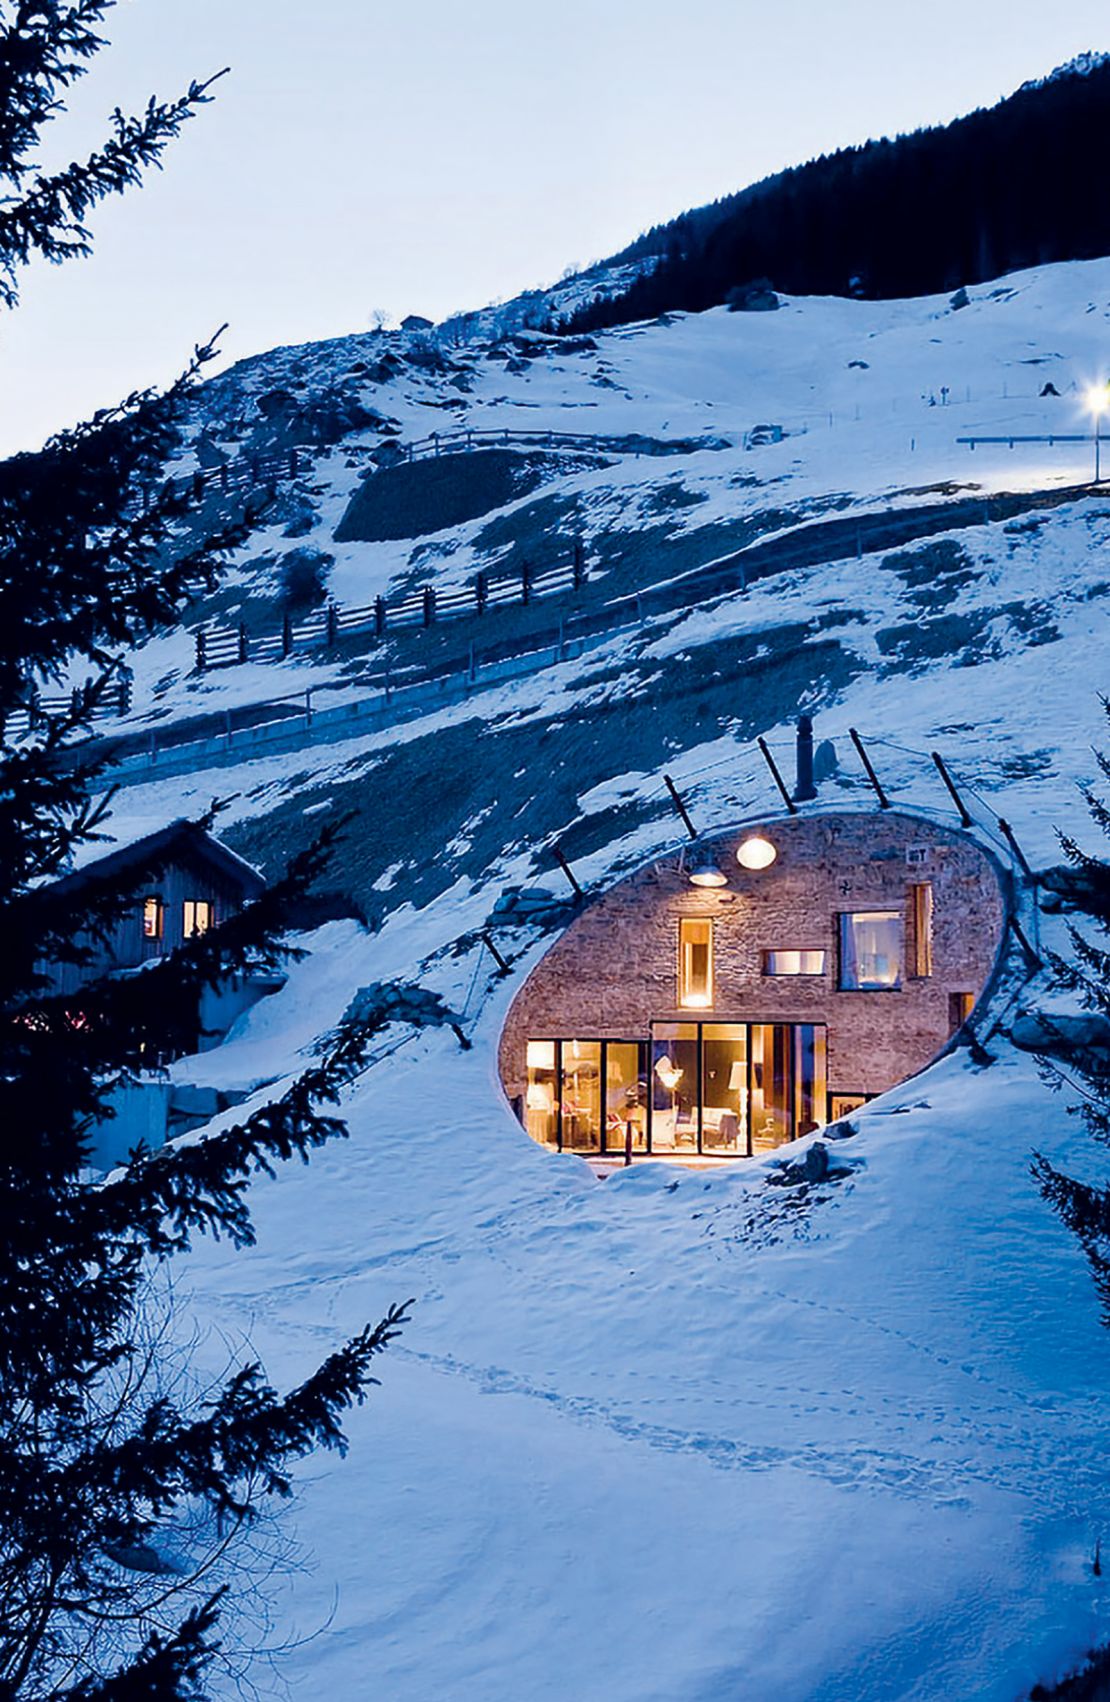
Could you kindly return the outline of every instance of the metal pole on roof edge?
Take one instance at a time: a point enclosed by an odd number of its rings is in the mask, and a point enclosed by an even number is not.
[[[890,807],[890,802],[880,782],[859,734],[857,730],[850,727],[848,731],[851,738],[864,767],[868,778],[875,792],[881,809],[886,809]]]
[[[939,752],[935,751],[930,752],[932,760],[954,803],[959,814],[962,827],[966,829],[972,827],[972,819],[953,781]]]
[[[488,932],[482,935],[482,940],[496,963],[499,975],[503,976],[510,973],[510,966]]]
[[[999,816],[998,821],[999,829],[1003,834],[1016,860],[1027,878],[1035,881],[1035,875],[1019,845],[1011,826],[1007,821]]]
[[[672,778],[664,772],[663,779],[676,810],[682,821],[691,840],[696,840],[698,835],[690,816]]]
[[[757,744],[764,758],[789,814],[793,815],[797,813],[797,807],[786,785],[764,738],[760,735],[757,739]]]
[[[555,845],[552,849],[555,858],[571,886],[576,897],[580,899],[584,897],[584,892],[573,872],[563,852],[559,846]]]
[[[1044,967],[1043,961],[1030,943],[1015,914],[1011,913],[1008,918],[1009,925],[1017,940],[1025,956],[1030,968],[1040,969]]]

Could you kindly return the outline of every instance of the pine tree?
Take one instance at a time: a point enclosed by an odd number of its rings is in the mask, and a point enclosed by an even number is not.
[[[1072,836],[1060,836],[1071,874],[1066,889],[1071,903],[1086,918],[1086,926],[1067,924],[1072,955],[1047,954],[1056,985],[1073,995],[1096,1021],[1077,1037],[1059,1029],[1054,1057],[1044,1064],[1050,1080],[1059,1085],[1065,1082],[1079,1093],[1076,1110],[1095,1141],[1110,1145],[1110,951],[1104,941],[1110,941],[1110,864],[1085,852]],[[1110,1187],[1078,1180],[1058,1170],[1042,1154],[1037,1154],[1033,1169],[1044,1195],[1083,1246],[1103,1305],[1104,1321],[1110,1326]],[[1084,794],[1090,816],[1105,837],[1110,838],[1110,806],[1089,787]],[[1110,757],[1095,753],[1103,777],[1110,781]],[[1102,700],[1110,719],[1110,701]]]
[[[271,1102],[210,1139],[144,1153],[96,1187],[82,1175],[91,1127],[107,1113],[114,1085],[141,1070],[152,1033],[172,1038],[201,987],[256,962],[279,963],[290,911],[321,869],[334,829],[302,853],[254,906],[137,977],[92,982],[76,1001],[57,995],[50,966],[81,962],[157,871],[135,869],[125,882],[92,879],[78,892],[55,883],[78,849],[101,832],[111,795],[91,791],[97,767],[82,739],[122,649],[177,616],[253,521],[247,513],[201,543],[185,530],[188,496],[158,481],[182,403],[210,352],[201,348],[180,383],[164,394],[144,393],[0,467],[0,953],[0,1699],[102,1702],[197,1697],[220,1642],[220,1559],[273,1499],[289,1494],[291,1464],[317,1446],[343,1449],[342,1415],[374,1382],[370,1366],[401,1323],[403,1307],[343,1345],[291,1393],[276,1393],[255,1363],[238,1364],[216,1386],[200,1386],[168,1345],[173,1329],[149,1298],[157,1273],[200,1232],[250,1245],[249,1177],[344,1133],[334,1103],[389,1014],[374,1007],[339,1027],[316,1062]],[[204,83],[131,119],[117,113],[103,149],[52,177],[30,163],[43,129],[101,41],[95,31],[113,0],[0,0],[0,302],[16,305],[18,272],[33,254],[61,262],[89,251],[88,214],[98,199],[137,183],[209,93]],[[15,738],[13,716],[77,657],[92,673],[69,714]]]

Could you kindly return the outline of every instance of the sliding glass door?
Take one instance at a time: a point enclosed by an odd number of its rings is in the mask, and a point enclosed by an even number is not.
[[[651,1044],[635,1040],[533,1039],[527,1043],[527,1082],[522,1115],[529,1134],[542,1144],[582,1154],[656,1153],[662,1155],[748,1156],[775,1148],[826,1123],[827,1092],[826,1028],[815,1024],[666,1022],[653,1024]]]

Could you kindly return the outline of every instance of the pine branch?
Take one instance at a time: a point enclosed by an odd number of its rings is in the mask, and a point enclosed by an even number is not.
[[[59,94],[86,71],[86,63],[105,43],[94,29],[116,0],[79,0],[79,4],[47,6],[39,0],[19,0],[11,24],[0,24],[0,178],[17,185],[30,170],[26,157],[37,144],[44,125],[64,110]]]
[[[119,108],[111,116],[112,133],[105,143],[85,160],[54,174],[37,176],[21,198],[0,203],[0,304],[13,308],[18,299],[17,274],[35,254],[55,265],[91,253],[91,234],[85,221],[96,203],[138,184],[147,170],[159,166],[163,152],[198,108],[211,100],[210,89],[225,70],[202,82],[193,81],[183,95],[168,103],[151,99],[141,115],[125,115]]]
[[[220,1590],[201,1606],[192,1610],[181,1625],[167,1636],[154,1632],[140,1652],[108,1678],[87,1678],[72,1688],[52,1692],[48,1702],[204,1702],[204,1694],[197,1686],[220,1645],[212,1636],[224,1590]]]

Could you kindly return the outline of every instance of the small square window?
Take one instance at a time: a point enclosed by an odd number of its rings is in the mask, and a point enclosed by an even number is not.
[[[763,974],[769,976],[811,976],[822,975],[825,970],[825,951],[821,949],[774,949],[763,952]]]
[[[842,990],[888,990],[897,988],[901,983],[902,919],[900,912],[875,910],[844,913],[840,915],[840,970],[839,985]]]
[[[143,902],[142,924],[144,938],[150,940],[162,940],[164,932],[164,906],[162,898],[157,895],[148,895]]]
[[[189,939],[206,934],[213,925],[213,906],[210,900],[184,900],[183,915],[184,938]]]

